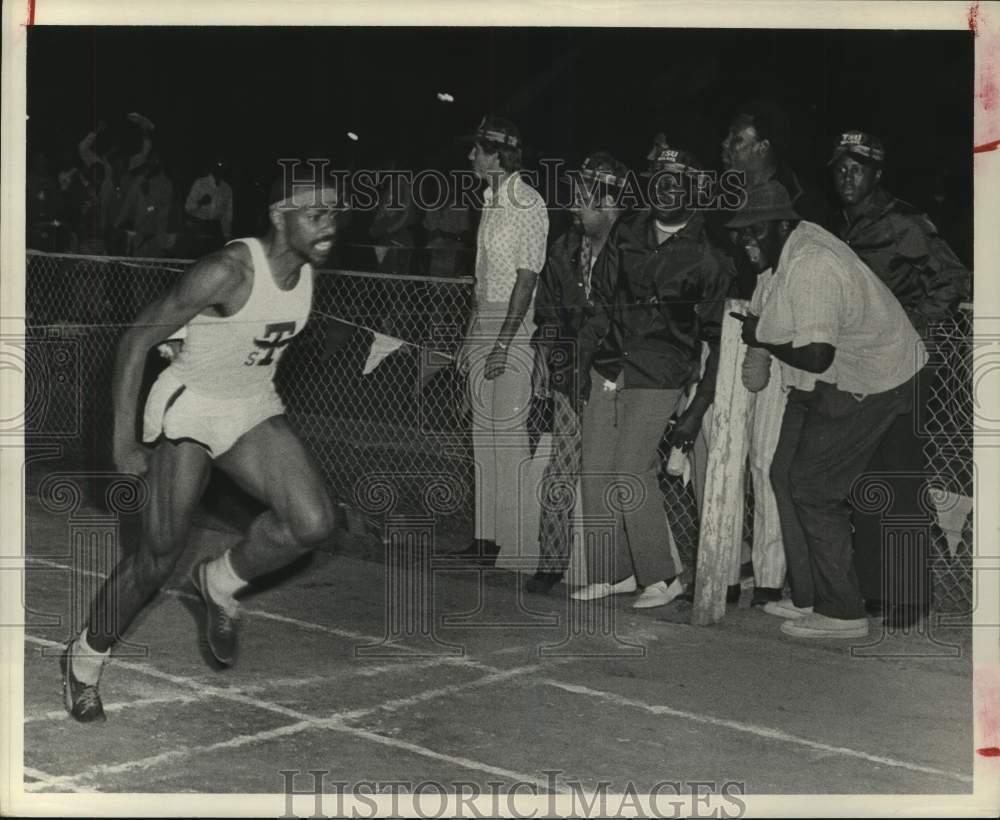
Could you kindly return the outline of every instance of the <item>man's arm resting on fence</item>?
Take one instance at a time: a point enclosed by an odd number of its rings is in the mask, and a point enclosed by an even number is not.
[[[166,293],[143,310],[118,343],[112,379],[112,404],[114,412],[113,451],[116,468],[124,472],[142,474],[146,467],[146,452],[136,440],[137,401],[147,354],[151,347],[172,335],[197,315],[212,306],[228,304],[245,280],[248,270],[232,250],[226,249],[197,263]]]
[[[499,333],[496,343],[487,360],[485,378],[490,380],[502,375],[506,367],[507,354],[509,347],[522,324],[533,297],[538,277],[537,272],[518,268],[516,281],[508,305],[508,311]]]

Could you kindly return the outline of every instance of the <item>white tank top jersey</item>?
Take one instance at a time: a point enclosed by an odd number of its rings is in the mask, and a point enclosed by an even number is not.
[[[306,325],[311,308],[313,285],[313,270],[309,263],[302,264],[295,288],[282,291],[275,282],[261,242],[255,238],[231,240],[244,243],[250,251],[253,270],[253,281],[249,298],[239,311],[228,317],[198,315],[189,322],[182,350],[168,368],[172,375],[194,392],[219,398],[236,398],[252,396],[273,390],[273,380],[277,365],[292,338]]]

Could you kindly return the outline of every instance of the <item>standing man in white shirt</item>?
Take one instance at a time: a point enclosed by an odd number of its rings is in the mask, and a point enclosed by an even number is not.
[[[750,190],[746,205],[726,225],[739,231],[739,241],[758,270],[775,269],[774,288],[760,315],[744,317],[743,341],[752,348],[764,348],[781,362],[782,382],[789,391],[777,447],[770,470],[782,527],[792,600],[767,603],[764,611],[787,619],[781,628],[786,634],[809,638],[866,636],[869,629],[853,558],[849,493],[898,415],[908,412],[914,399],[915,377],[927,361],[927,351],[896,297],[847,245],[816,224],[800,220],[784,187],[773,180]]]
[[[467,375],[472,418],[476,474],[475,540],[471,546],[455,555],[493,565],[502,547],[512,551],[518,549],[520,532],[528,530],[519,498],[536,498],[521,487],[522,468],[531,458],[527,426],[532,390],[533,350],[530,341],[534,331],[533,304],[537,279],[545,261],[549,219],[546,206],[540,194],[521,177],[522,141],[518,128],[508,119],[493,115],[485,117],[471,138],[474,144],[468,158],[477,177],[487,184],[477,239],[475,307],[470,318],[458,364]]]

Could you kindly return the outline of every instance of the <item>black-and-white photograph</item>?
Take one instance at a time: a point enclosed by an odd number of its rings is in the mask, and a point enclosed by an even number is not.
[[[953,23],[918,26],[899,4],[873,4],[879,25],[849,19],[815,28],[798,2],[794,27],[741,18],[753,5],[715,4],[728,23],[630,25],[592,3],[585,20],[499,22],[495,16],[371,25],[274,19],[272,25],[143,25],[47,21],[33,2],[23,37],[23,145],[4,144],[24,175],[4,177],[5,233],[7,271],[23,278],[23,290],[6,290],[0,364],[23,381],[23,407],[1,414],[6,509],[24,517],[3,539],[15,618],[17,740],[10,764],[19,813],[102,814],[103,797],[145,795],[130,814],[244,813],[290,817],[739,816],[831,813],[992,815],[1000,772],[1000,683],[992,625],[997,572],[985,569],[978,499],[996,497],[982,481],[994,390],[974,366],[973,303],[995,274],[975,268],[1000,143],[980,144],[979,114],[1000,104],[979,29],[1000,49],[998,5],[923,4]],[[192,810],[195,795],[226,795],[232,800]],[[811,796],[815,802],[767,804],[762,798]]]

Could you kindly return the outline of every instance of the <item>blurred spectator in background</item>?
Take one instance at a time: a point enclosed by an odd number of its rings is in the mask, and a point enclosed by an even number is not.
[[[928,217],[906,202],[899,200],[881,186],[885,149],[879,137],[860,131],[847,131],[840,136],[831,159],[834,186],[844,208],[837,220],[837,233],[898,299],[917,333],[925,340],[932,338],[931,325],[948,317],[969,294],[971,275],[940,236]],[[884,624],[891,628],[908,628],[927,612],[930,597],[927,549],[931,534],[886,544],[881,525],[884,511],[869,513],[854,511],[855,562],[868,615],[884,615]],[[867,470],[890,484],[892,514],[920,521],[927,466],[923,451],[926,416],[921,413],[930,399],[934,368],[927,368],[917,376],[913,406],[895,420],[873,454]]]
[[[103,188],[106,174],[105,165],[101,162],[95,162],[81,174],[81,180],[84,185],[80,206],[78,225],[78,252],[82,254],[104,254],[106,250],[101,209]]]
[[[173,193],[173,186],[163,168],[158,155],[154,152],[150,154],[144,173],[133,182],[127,194],[122,209],[115,222],[115,228],[126,228],[129,232],[127,254],[133,256],[161,257],[165,255],[168,248],[168,222]]]
[[[472,224],[468,206],[453,201],[451,192],[447,192],[445,201],[441,207],[425,211],[423,226],[427,234],[426,247],[428,251],[427,275],[444,277],[470,275],[472,264],[469,241]]]
[[[412,250],[416,245],[416,229],[421,220],[415,205],[410,181],[402,173],[399,176],[388,176],[379,189],[379,201],[369,233],[379,246],[375,250],[379,271],[384,273],[409,274]],[[398,160],[390,157],[384,164],[383,171],[394,171],[398,169]]]
[[[229,173],[229,164],[219,158],[211,162],[207,173],[194,181],[187,196],[184,207],[187,217],[184,224],[185,246],[182,255],[194,258],[198,258],[220,247],[232,237],[234,198],[232,188],[227,180]]]
[[[105,120],[99,120],[94,131],[89,132],[78,145],[78,154],[86,171],[98,164],[105,169],[105,175],[111,171],[106,152],[99,153],[99,140],[107,131],[108,127]]]
[[[138,139],[140,144],[138,150],[128,157],[128,171],[139,171],[146,163],[153,149],[152,136],[155,126],[146,116],[133,112],[127,115],[127,119],[138,129]]]
[[[59,187],[55,175],[51,172],[48,157],[44,152],[37,151],[32,154],[27,172],[26,221],[27,234],[26,241],[29,248],[46,251],[62,251],[68,249],[69,239],[67,230],[58,220],[60,205]]]
[[[100,193],[100,215],[102,231],[105,241],[106,251],[112,255],[120,255],[126,253],[127,247],[125,231],[116,226],[125,204],[129,190],[136,176],[127,169],[127,156],[116,150],[109,154],[109,172],[104,178]]]

